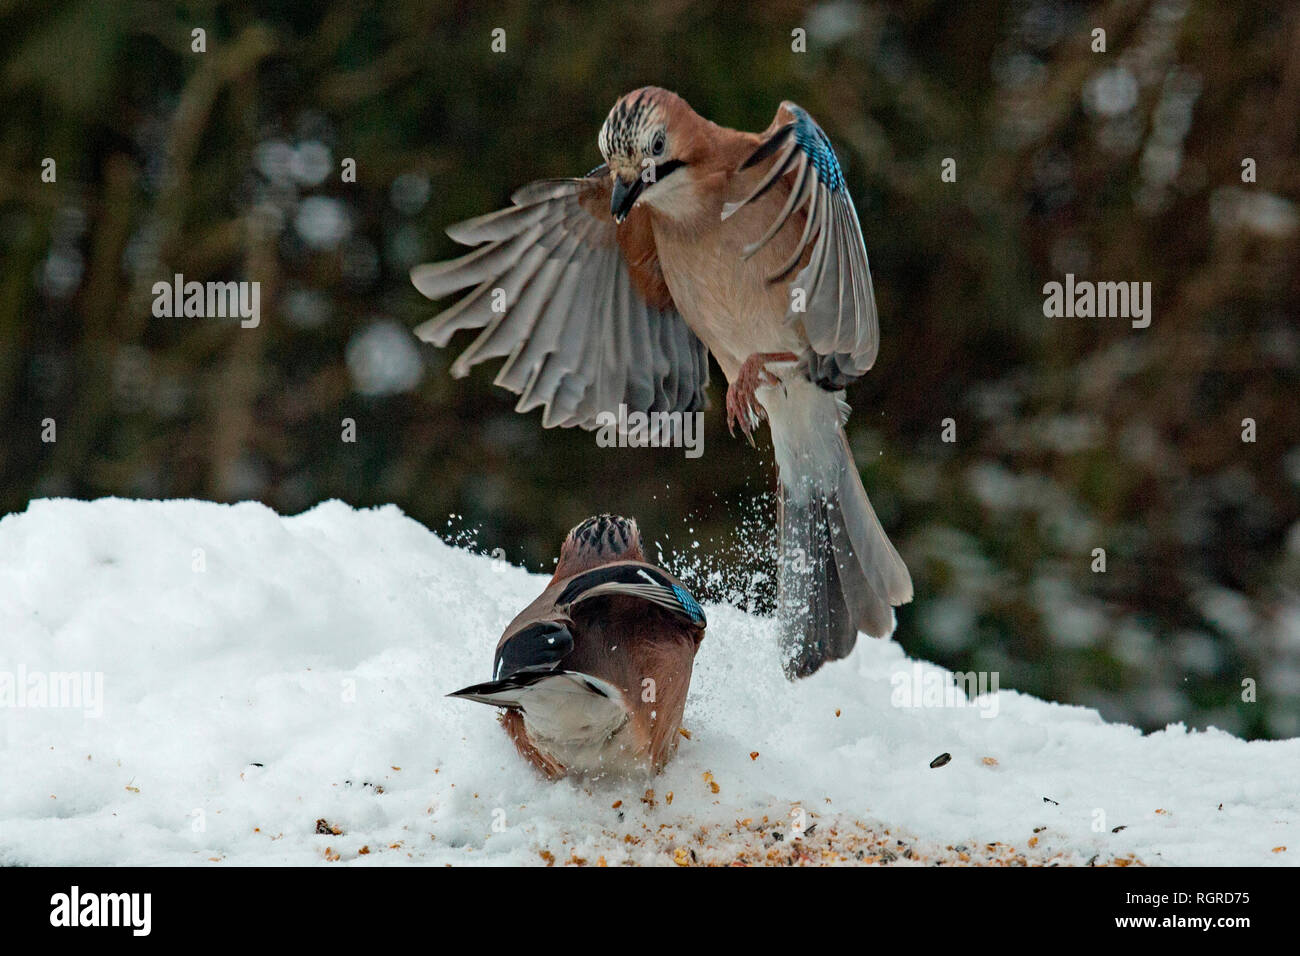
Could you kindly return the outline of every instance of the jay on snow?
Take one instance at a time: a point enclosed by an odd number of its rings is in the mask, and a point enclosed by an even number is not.
[[[503,708],[502,724],[521,755],[549,777],[661,770],[675,750],[695,657],[707,623],[701,607],[680,581],[645,560],[636,522],[615,515],[598,515],[578,524],[565,539],[552,580],[541,594],[508,625],[496,648],[493,680],[465,688],[450,695]]]

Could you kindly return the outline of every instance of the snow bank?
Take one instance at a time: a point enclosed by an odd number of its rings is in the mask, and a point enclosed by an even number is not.
[[[1178,725],[1152,735],[1104,722],[1091,710],[1048,703],[1004,689],[984,706],[896,706],[905,686],[946,677],[938,668],[908,660],[897,643],[863,640],[854,656],[794,685],[781,678],[771,621],[711,605],[677,759],[659,779],[546,783],[517,757],[488,708],[442,696],[489,675],[493,644],[507,621],[542,588],[542,578],[448,545],[393,507],[361,512],[334,501],[287,519],[258,504],[111,501],[42,500],[0,522],[0,691],[0,837],[0,864],[482,864],[560,862],[723,862],[788,852],[799,811],[819,829],[803,839],[815,858],[889,859],[958,862],[965,857],[1085,862],[1288,864],[1300,855],[1300,740],[1248,743],[1221,732],[1189,733]],[[57,673],[73,673],[86,697],[37,706],[41,684],[59,691]],[[932,770],[930,762],[946,751],[952,761]]]

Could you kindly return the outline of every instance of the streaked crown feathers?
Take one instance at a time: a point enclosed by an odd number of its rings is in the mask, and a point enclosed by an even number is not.
[[[611,561],[630,554],[640,555],[642,549],[640,534],[635,520],[612,514],[601,514],[587,518],[569,532],[562,550],[565,554],[582,554]]]
[[[612,167],[638,167],[642,157],[654,156],[653,146],[656,137],[667,123],[672,104],[680,99],[673,92],[656,87],[646,87],[624,95],[613,107],[601,128],[598,138],[598,145],[603,156]]]

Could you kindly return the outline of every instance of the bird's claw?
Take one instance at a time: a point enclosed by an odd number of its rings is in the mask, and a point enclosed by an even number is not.
[[[764,413],[752,406],[736,411],[728,410],[728,432],[734,437],[734,426],[739,425],[743,435],[752,447],[756,447],[753,437],[753,432],[766,417]]]
[[[757,352],[747,358],[728,387],[726,399],[728,433],[734,436],[734,428],[738,425],[749,444],[754,445],[753,433],[767,417],[766,411],[755,399],[755,390],[761,386],[775,386],[781,384],[780,378],[766,368],[766,362],[778,358],[784,359],[784,355],[776,356]]]

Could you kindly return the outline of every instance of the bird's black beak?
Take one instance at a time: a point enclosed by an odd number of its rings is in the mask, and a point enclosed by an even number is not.
[[[616,222],[621,224],[641,193],[643,186],[642,180],[638,177],[633,178],[630,182],[624,181],[621,177],[615,176],[613,183],[611,197],[611,212]]]

